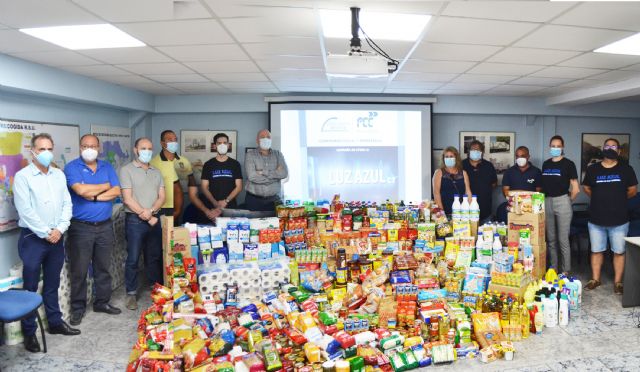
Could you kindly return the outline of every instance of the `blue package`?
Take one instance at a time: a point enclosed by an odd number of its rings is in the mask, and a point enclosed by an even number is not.
[[[418,294],[418,301],[428,301],[446,297],[447,293],[446,289],[435,289],[431,290],[420,290]]]
[[[214,254],[213,252],[212,259],[213,263],[220,264],[225,264],[229,262],[229,258],[228,249],[227,247],[221,247],[223,248],[218,248],[214,249]]]
[[[389,279],[391,284],[399,284],[412,283],[411,278],[408,271],[404,270],[399,270],[401,271],[395,271],[391,272],[390,279]]]

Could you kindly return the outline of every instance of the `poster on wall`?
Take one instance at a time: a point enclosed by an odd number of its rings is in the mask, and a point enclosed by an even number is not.
[[[131,151],[132,147],[131,136],[131,132],[130,128],[114,127],[94,125],[91,125],[91,133],[98,137],[100,144],[100,151],[98,157],[100,159],[108,162],[119,172],[120,167],[128,163],[131,159]]]
[[[185,156],[191,162],[195,179],[198,184],[199,184],[204,163],[213,157],[217,156],[216,147],[214,140],[215,135],[222,132],[228,136],[228,150],[227,155],[233,159],[237,159],[237,131],[231,130],[218,130],[214,131],[198,130],[181,130],[180,138],[181,142],[181,156]]]
[[[628,163],[630,151],[630,134],[617,134],[595,133],[582,133],[581,160],[581,181],[588,166],[599,162],[603,160],[602,148],[606,139],[613,138],[619,141],[620,145],[620,158],[624,161]]]
[[[79,126],[28,122],[0,119],[0,232],[11,230],[17,227],[18,215],[15,209],[13,198],[13,187],[14,177],[17,172],[32,161],[30,140],[35,134],[48,133],[52,136],[54,143],[54,157],[52,164],[57,167],[63,169],[66,164],[79,156]]]
[[[492,163],[499,177],[510,167],[513,165],[515,156],[515,132],[460,132],[460,154],[463,159],[467,156],[471,142],[477,140],[484,144],[484,149],[483,158]]]

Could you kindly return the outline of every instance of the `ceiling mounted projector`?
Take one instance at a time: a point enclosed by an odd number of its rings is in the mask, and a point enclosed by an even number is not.
[[[350,50],[348,54],[342,55],[328,53],[326,60],[326,73],[327,77],[344,78],[387,78],[389,74],[395,72],[399,62],[392,58],[377,45],[374,41],[369,38],[359,24],[359,7],[350,7],[352,19],[351,29],[352,37],[350,41]],[[376,53],[362,50],[359,33],[362,29],[365,39],[368,44]]]

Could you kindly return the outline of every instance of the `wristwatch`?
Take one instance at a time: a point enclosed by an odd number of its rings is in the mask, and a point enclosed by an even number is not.
[[[224,199],[225,203],[227,203],[227,204],[231,201],[227,198]]]

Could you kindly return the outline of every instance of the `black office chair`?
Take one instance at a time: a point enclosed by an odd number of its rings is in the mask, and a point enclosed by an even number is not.
[[[587,257],[587,261],[589,260],[590,248],[590,244],[588,228],[589,213],[588,209],[590,205],[587,203],[576,203],[572,205],[573,209],[573,215],[570,227],[570,235],[569,235],[571,251],[573,256],[573,251],[577,252],[577,258],[579,265],[581,262],[581,256],[582,248],[586,246]]]

